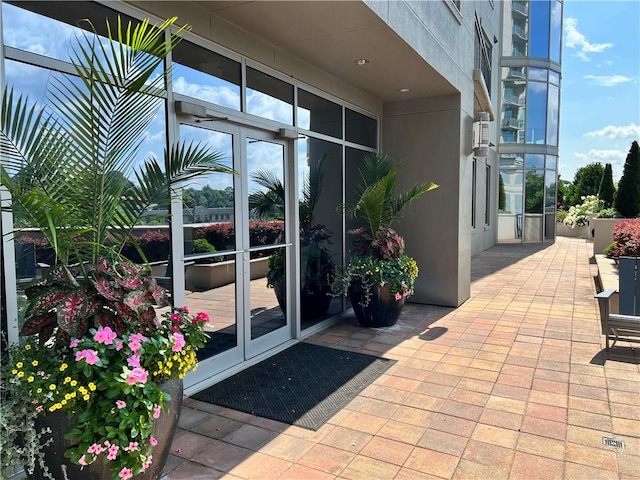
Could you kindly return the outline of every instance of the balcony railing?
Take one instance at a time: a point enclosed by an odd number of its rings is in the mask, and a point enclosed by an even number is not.
[[[519,106],[523,106],[524,104],[524,99],[523,99],[516,95],[505,95],[504,98],[504,104],[514,105]]]
[[[525,75],[523,71],[523,67],[509,67],[507,77],[510,78],[520,79],[524,80],[525,79]]]
[[[503,129],[520,130],[524,128],[524,120],[521,120],[513,118],[506,118],[508,119],[503,119],[502,122],[501,126]]]
[[[528,16],[528,11],[527,4],[522,3],[514,1],[512,4],[512,10],[524,16]]]
[[[513,34],[518,36],[519,37],[524,40],[527,40],[527,33],[525,29],[517,25],[513,25]]]

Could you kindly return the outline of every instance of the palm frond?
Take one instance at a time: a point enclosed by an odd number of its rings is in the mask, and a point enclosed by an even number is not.
[[[281,180],[273,171],[266,169],[259,169],[251,174],[251,179],[266,190],[252,193],[249,197],[249,211],[260,218],[274,217],[280,219],[284,219],[285,205],[285,189]]]

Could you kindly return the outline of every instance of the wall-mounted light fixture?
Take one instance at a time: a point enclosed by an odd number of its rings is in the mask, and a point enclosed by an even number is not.
[[[479,112],[476,116],[473,125],[473,145],[474,155],[477,157],[487,157],[490,145],[489,136],[489,122],[490,116],[488,112]]]

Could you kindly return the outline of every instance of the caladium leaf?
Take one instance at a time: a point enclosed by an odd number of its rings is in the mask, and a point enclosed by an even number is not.
[[[60,302],[66,295],[68,292],[59,289],[47,288],[38,292],[29,299],[30,300],[29,305],[25,313],[26,318],[43,315],[54,310]]]
[[[129,293],[124,297],[124,303],[130,308],[139,314],[148,308],[150,303],[152,302],[153,298],[149,292],[145,290],[137,290]]]
[[[42,332],[40,331],[51,324],[52,328],[56,326],[56,322],[57,318],[55,312],[50,312],[45,314],[37,316],[32,317],[27,319],[20,332],[20,335],[23,336],[33,335]]]
[[[82,291],[74,291],[67,294],[62,300],[56,309],[58,324],[60,328],[68,333],[72,336],[78,338],[84,335],[88,328],[87,313],[87,303],[86,292]]]
[[[118,301],[122,300],[122,294],[115,282],[106,276],[100,274],[97,279],[92,279],[92,283],[96,290],[99,295],[108,300],[114,301]]]
[[[156,316],[156,312],[153,307],[149,307],[140,314],[142,324],[145,328],[155,330],[157,327]]]

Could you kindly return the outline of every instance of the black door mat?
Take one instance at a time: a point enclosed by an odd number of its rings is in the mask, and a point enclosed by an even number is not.
[[[391,366],[396,361],[368,355],[301,342],[227,379],[192,396],[195,399],[312,430],[317,430],[330,418],[347,404]]]

